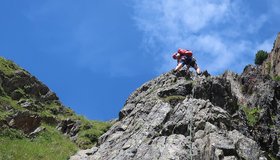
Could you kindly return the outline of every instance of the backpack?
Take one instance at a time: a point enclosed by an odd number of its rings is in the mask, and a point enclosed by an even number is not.
[[[178,51],[177,52],[182,56],[192,57],[193,54],[192,51],[184,49],[178,49]]]

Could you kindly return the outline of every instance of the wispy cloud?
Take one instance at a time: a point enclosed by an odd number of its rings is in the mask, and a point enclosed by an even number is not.
[[[259,31],[262,26],[266,23],[268,19],[267,15],[261,15],[257,20],[252,22],[249,24],[248,25],[248,32],[251,33],[255,33]],[[251,18],[253,18],[252,16]]]
[[[237,71],[241,71],[245,64],[252,62],[256,46],[261,46],[267,48],[274,42],[270,38],[262,40],[258,39],[254,40],[252,36],[260,31],[269,18],[268,13],[257,14],[253,14],[250,10],[242,1],[224,0],[204,0],[200,1],[192,0],[179,0],[181,1],[167,0],[163,1],[159,0],[149,1],[150,0],[135,1],[135,20],[139,28],[145,35],[144,42],[149,52],[154,53],[156,48],[161,48],[160,52],[163,61],[162,66],[155,69],[159,72],[163,72],[171,69],[175,64],[169,55],[179,47],[187,48],[193,50],[198,60],[198,64],[212,73],[220,73],[227,69]]]

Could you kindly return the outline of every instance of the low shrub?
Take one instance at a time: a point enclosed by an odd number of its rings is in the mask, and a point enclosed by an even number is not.
[[[260,50],[256,53],[255,62],[256,65],[261,65],[262,64],[264,60],[266,60],[268,56],[268,53],[266,51]]]

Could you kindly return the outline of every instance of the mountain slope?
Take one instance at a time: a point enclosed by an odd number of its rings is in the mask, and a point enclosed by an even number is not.
[[[175,75],[171,72],[166,73],[144,84],[130,95],[119,115],[119,120],[103,135],[100,138],[97,145],[89,150],[80,151],[75,156],[71,157],[72,160],[81,159],[103,160],[144,159],[176,159],[180,160],[191,159],[201,160],[214,159],[223,159],[227,160],[244,159],[248,160],[265,159],[280,159],[280,118],[279,114],[280,110],[280,83],[274,80],[268,75],[262,73],[262,68],[250,65],[247,65],[241,75],[226,71],[223,75],[210,77],[203,76],[201,77],[194,76],[193,80],[188,80],[183,76],[183,72]]]
[[[0,159],[20,159],[20,157],[26,159],[47,159],[52,157],[58,159],[65,159],[75,152],[79,147],[84,149],[88,148],[96,143],[98,137],[104,133],[111,125],[108,123],[88,120],[85,118],[76,114],[69,108],[64,106],[54,92],[29,73],[12,62],[0,57],[0,143]]]

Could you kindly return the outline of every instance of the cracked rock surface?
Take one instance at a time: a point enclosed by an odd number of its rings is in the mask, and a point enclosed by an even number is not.
[[[192,80],[188,80],[181,74],[166,73],[144,84],[131,94],[119,114],[119,120],[104,135],[99,138],[98,144],[89,150],[81,151],[70,159],[75,160],[81,159],[100,160],[134,160],[138,159],[147,160],[159,159],[182,160],[192,159],[197,160],[217,159],[234,160],[244,159],[249,160],[264,159],[268,159],[272,156],[279,158],[279,116],[274,115],[279,109],[279,82],[275,82],[258,74],[261,72],[251,66],[247,66],[241,75],[229,72],[217,77],[194,76]],[[243,110],[241,106],[245,106],[251,108],[255,106],[259,106],[260,111],[257,116],[257,121],[253,126],[249,125],[248,115]],[[260,136],[263,131],[269,134],[266,136]],[[268,132],[269,125],[275,125],[271,128]],[[255,79],[251,80],[252,74]],[[273,121],[271,115],[274,114]]]

